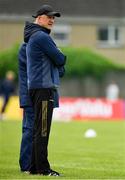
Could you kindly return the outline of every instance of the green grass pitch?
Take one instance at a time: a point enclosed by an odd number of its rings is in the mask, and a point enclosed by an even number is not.
[[[53,122],[51,132],[49,144],[49,158],[52,168],[60,172],[64,176],[60,177],[49,177],[24,174],[20,172],[18,163],[20,143],[21,137],[21,121],[1,121],[0,124],[0,179],[99,179],[97,180],[104,179],[125,179],[125,121],[114,122],[110,121],[109,122],[103,121],[70,122],[66,123],[62,122]],[[94,129],[97,133],[97,138],[86,139],[84,136],[85,131],[90,128]]]

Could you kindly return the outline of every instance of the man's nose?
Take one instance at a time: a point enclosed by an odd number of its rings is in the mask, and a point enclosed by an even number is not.
[[[56,20],[53,18],[51,18],[51,21],[54,22]]]

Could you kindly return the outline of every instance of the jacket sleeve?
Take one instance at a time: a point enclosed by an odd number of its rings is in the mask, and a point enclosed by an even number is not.
[[[64,66],[66,62],[66,56],[58,49],[56,45],[53,41],[51,37],[47,34],[43,35],[42,34],[40,38],[39,39],[39,44],[43,51],[57,67]]]
[[[58,68],[59,74],[59,76],[60,78],[64,76],[65,72],[65,68],[66,67],[62,66]]]

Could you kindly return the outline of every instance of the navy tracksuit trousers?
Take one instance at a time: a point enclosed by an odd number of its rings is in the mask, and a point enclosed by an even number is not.
[[[20,152],[19,162],[21,171],[28,171],[30,166],[31,160],[32,146],[33,132],[34,116],[33,108],[31,107],[24,107],[22,127],[22,138]]]

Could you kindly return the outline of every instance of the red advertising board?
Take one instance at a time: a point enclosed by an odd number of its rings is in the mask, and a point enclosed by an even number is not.
[[[68,98],[62,97],[60,100],[60,108],[56,109],[55,108],[54,117],[55,119],[70,120],[80,120],[89,119],[110,120],[119,120],[124,119],[124,102],[123,100],[111,101],[106,99],[100,98]]]

